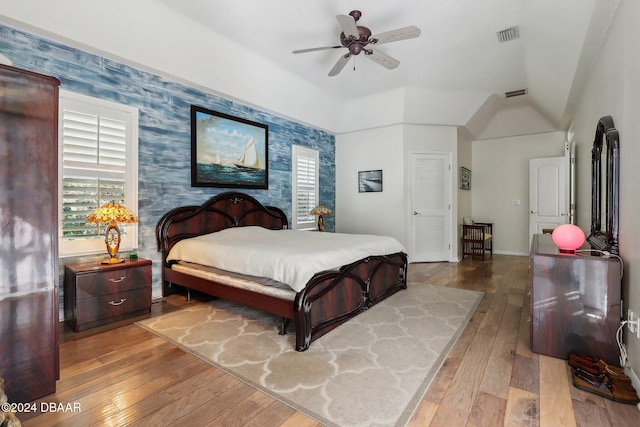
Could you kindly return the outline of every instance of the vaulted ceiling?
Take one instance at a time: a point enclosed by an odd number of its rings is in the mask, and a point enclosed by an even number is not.
[[[518,134],[567,129],[578,96],[597,55],[616,8],[618,0],[324,0],[320,1],[280,0],[275,1],[253,0],[159,0],[145,2],[146,17],[136,20],[144,12],[130,1],[128,8],[120,9],[122,24],[112,26],[129,41],[122,47],[123,40],[108,32],[108,23],[95,16],[93,22],[78,23],[78,17],[88,17],[91,6],[79,1],[43,2],[23,0],[0,10],[10,22],[24,23],[52,34],[76,40],[85,31],[82,42],[103,52],[154,68],[169,56],[184,63],[187,54],[210,55],[211,59],[193,58],[194,64],[212,66],[211,74],[220,73],[215,67],[230,67],[239,79],[245,74],[260,74],[294,76],[295,85],[306,85],[340,103],[346,112],[374,110],[381,104],[397,102],[403,111],[395,121],[464,126],[477,139]],[[358,23],[371,29],[374,35],[414,24],[422,34],[417,38],[388,43],[375,48],[399,61],[398,68],[388,70],[361,54],[352,57],[340,74],[329,78],[329,71],[346,49],[331,49],[294,55],[292,50],[338,45],[341,28],[335,16],[359,9],[363,13]],[[185,71],[170,64],[164,71],[205,87],[214,86],[205,78],[206,72]],[[252,99],[244,93],[246,83],[231,94],[261,106],[261,87]],[[500,42],[496,32],[517,26],[519,35],[515,40]],[[255,70],[238,69],[253,65],[234,61],[241,51],[253,54]],[[71,19],[46,9],[48,3],[55,3],[56,10],[72,10]],[[504,93],[526,88],[526,95],[507,99]],[[164,20],[168,12],[183,20],[180,25]],[[162,6],[165,12],[154,20],[153,3]],[[346,122],[329,129],[338,132],[351,130]],[[146,42],[139,42],[140,55],[135,55],[136,37]],[[275,100],[273,105],[262,105],[269,109],[280,110]],[[295,117],[294,109],[282,113]],[[198,31],[189,36],[189,26]],[[130,28],[136,21],[139,27],[135,31]],[[319,127],[332,127],[319,121]],[[314,117],[301,118],[313,123]],[[104,34],[97,39],[92,32]],[[284,80],[270,79],[281,85]]]

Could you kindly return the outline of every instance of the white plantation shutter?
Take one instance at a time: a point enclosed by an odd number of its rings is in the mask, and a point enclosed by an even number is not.
[[[318,182],[319,160],[319,151],[305,148],[293,145],[292,149],[293,165],[293,209],[294,221],[293,228],[297,229],[304,228],[313,228],[315,225],[315,217],[309,213],[318,203]]]
[[[86,223],[85,219],[94,210],[105,203],[112,201],[122,203],[135,213],[137,212],[137,109],[110,102],[75,94],[63,92],[60,96],[60,113],[61,181],[60,193],[61,215],[60,249],[61,255],[70,255],[106,251],[103,240],[105,224],[99,229],[95,223]],[[133,249],[137,247],[137,226],[130,224],[119,224],[123,237],[120,250]]]
[[[70,110],[63,110],[63,167],[70,172],[77,171],[84,176],[97,173],[103,173],[124,177],[126,170],[127,125],[125,121],[111,119],[94,114],[87,114]]]

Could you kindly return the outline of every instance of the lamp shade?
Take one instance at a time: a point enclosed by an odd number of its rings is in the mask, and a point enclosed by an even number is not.
[[[311,215],[318,216],[330,216],[332,215],[332,211],[328,208],[323,205],[317,205],[310,213]]]
[[[330,216],[332,215],[332,211],[328,208],[323,205],[317,205],[310,213],[310,214],[318,217],[318,231],[324,232],[324,216]]]
[[[581,228],[572,224],[564,224],[555,228],[552,234],[552,239],[555,245],[559,247],[560,252],[571,253],[575,253],[575,250],[584,244],[586,238],[585,234]]]
[[[104,222],[109,223],[105,232],[105,241],[108,253],[110,257],[107,261],[103,261],[104,264],[113,264],[125,261],[116,257],[118,253],[121,241],[121,234],[119,229],[117,223],[138,223],[138,217],[123,205],[115,202],[109,202],[98,208],[87,217],[86,221],[98,223]]]
[[[138,219],[136,215],[123,205],[115,202],[109,202],[94,211],[87,217],[86,221],[98,223],[103,222],[137,223]]]

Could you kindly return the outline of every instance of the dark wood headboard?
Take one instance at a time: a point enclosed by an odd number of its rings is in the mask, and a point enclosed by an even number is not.
[[[233,227],[248,226],[260,226],[270,229],[288,229],[288,221],[284,212],[277,207],[265,206],[249,195],[239,192],[226,192],[213,197],[200,206],[184,206],[173,209],[165,214],[159,221],[156,227],[156,236],[158,250],[163,252],[163,262],[172,246],[180,240],[214,232]]]

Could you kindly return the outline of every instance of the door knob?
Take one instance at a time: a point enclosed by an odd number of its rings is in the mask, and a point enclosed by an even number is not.
[[[531,210],[530,213],[535,214],[536,212],[536,210]]]
[[[416,215],[420,215],[422,214],[416,211],[414,211],[413,213],[414,217]]]

